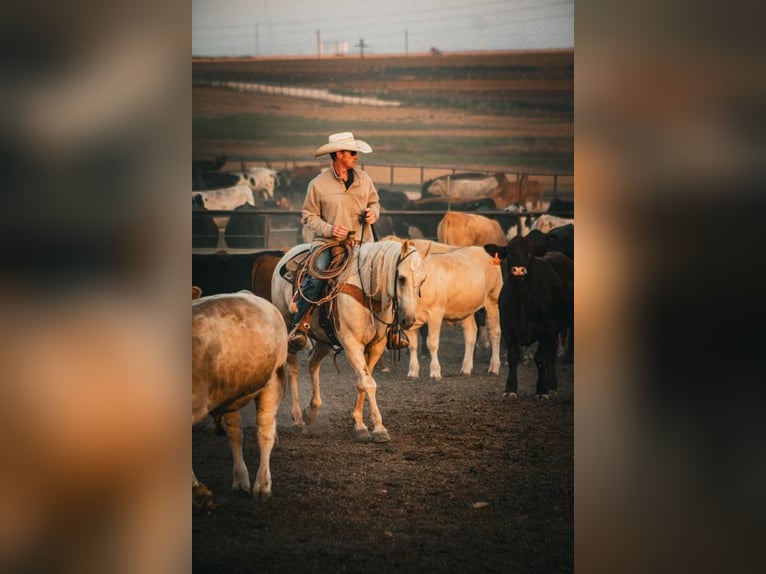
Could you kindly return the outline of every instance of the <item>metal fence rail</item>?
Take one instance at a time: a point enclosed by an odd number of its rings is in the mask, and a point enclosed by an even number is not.
[[[230,252],[247,251],[262,249],[287,249],[303,242],[300,220],[301,212],[296,210],[258,209],[243,211],[235,211],[192,209],[192,218],[208,218],[224,216],[229,217],[236,214],[238,218],[253,219],[249,232],[226,233],[220,229],[216,232],[211,229],[207,231],[195,233],[194,226],[192,236],[192,252],[212,252],[224,249]],[[472,211],[467,213],[479,214],[498,221],[505,231],[521,217],[536,217],[544,212],[532,212],[520,214],[504,211]],[[447,211],[392,210],[383,213],[386,217],[397,218],[405,217],[417,227],[418,221],[426,218],[443,217]],[[434,233],[424,233],[424,239],[437,240]],[[563,217],[573,217],[574,213],[558,213]],[[420,228],[428,228],[424,224]]]

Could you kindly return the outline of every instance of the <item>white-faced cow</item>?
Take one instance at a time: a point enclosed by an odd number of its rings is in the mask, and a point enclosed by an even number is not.
[[[274,197],[274,192],[279,184],[279,178],[277,172],[272,169],[264,167],[252,167],[245,174],[241,174],[244,183],[250,187],[255,195],[264,201],[272,200]]]
[[[521,346],[539,342],[534,358],[538,371],[536,394],[547,399],[549,390],[556,391],[558,386],[555,365],[558,334],[573,326],[574,269],[572,259],[559,252],[548,253],[548,240],[545,234],[533,230],[525,237],[515,237],[506,246],[488,245],[484,249],[491,255],[499,255],[508,272],[499,299],[499,304],[502,332],[508,351],[509,370],[504,397],[517,397],[518,380],[517,371]]]
[[[260,452],[260,463],[252,491],[256,497],[267,498],[271,495],[270,455],[276,438],[276,413],[283,394],[287,353],[287,330],[281,314],[270,302],[247,292],[207,296],[192,302],[192,425],[199,423],[209,415],[223,415],[233,457],[233,489],[250,491],[250,479],[242,454],[242,434],[239,410],[252,400],[257,402],[257,433]],[[192,471],[193,500],[197,509],[212,507],[212,497],[209,490],[200,483]]]

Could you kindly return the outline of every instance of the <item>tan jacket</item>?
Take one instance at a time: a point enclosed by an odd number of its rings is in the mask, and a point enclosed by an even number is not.
[[[362,229],[361,214],[367,207],[376,213],[376,220],[380,213],[380,207],[378,193],[369,175],[360,169],[354,169],[354,181],[347,191],[343,182],[336,177],[332,167],[313,179],[309,184],[302,210],[302,224],[314,234],[314,241],[324,242],[332,238],[332,229],[334,225],[343,225],[356,232],[354,238],[372,242],[373,237],[370,225],[364,225],[365,236],[361,237]]]

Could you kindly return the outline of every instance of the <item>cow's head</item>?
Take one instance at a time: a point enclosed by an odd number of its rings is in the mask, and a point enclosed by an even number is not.
[[[192,207],[205,208],[205,198],[203,194],[199,193],[192,193]]]
[[[485,251],[495,258],[505,263],[509,278],[521,281],[525,279],[529,272],[529,264],[536,257],[541,257],[546,253],[548,245],[546,235],[534,229],[525,237],[513,237],[506,247],[495,245],[484,245]]]

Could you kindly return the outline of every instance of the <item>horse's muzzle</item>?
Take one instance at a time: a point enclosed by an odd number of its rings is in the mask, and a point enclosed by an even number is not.
[[[386,347],[390,350],[396,350],[406,348],[409,346],[409,341],[407,335],[401,328],[396,325],[391,325],[387,331]]]

